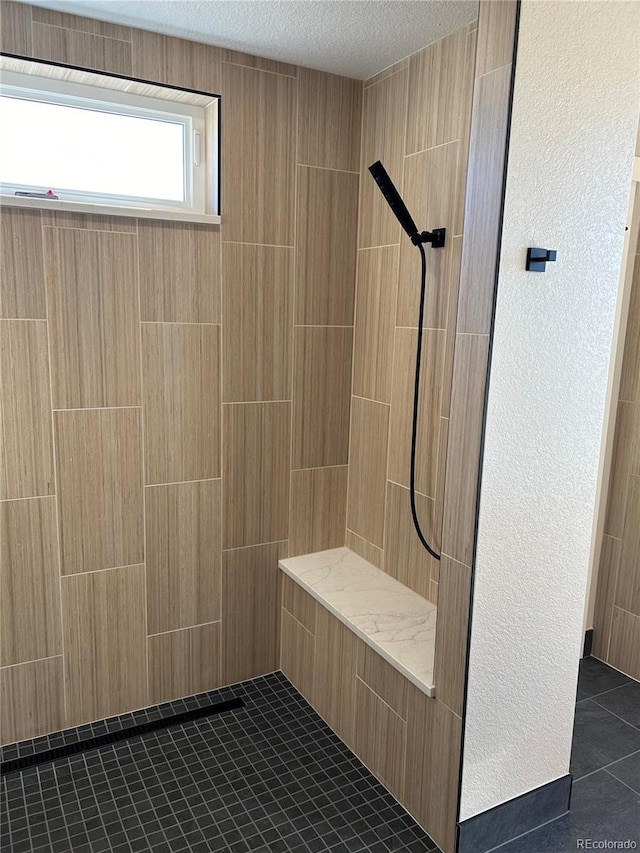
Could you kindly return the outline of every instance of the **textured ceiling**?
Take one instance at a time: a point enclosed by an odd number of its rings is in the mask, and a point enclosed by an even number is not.
[[[360,79],[366,79],[407,55],[444,36],[474,19],[478,8],[478,0],[36,0],[36,5],[124,24],[243,51]]]

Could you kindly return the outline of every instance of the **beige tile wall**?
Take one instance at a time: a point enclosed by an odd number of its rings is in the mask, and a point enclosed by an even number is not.
[[[420,255],[399,227],[370,176],[367,166],[381,158],[420,229],[447,228],[446,249],[427,249],[428,258],[416,480],[421,521],[437,550],[441,544],[440,524],[447,441],[453,343],[455,337],[463,210],[477,31],[476,22],[410,56],[365,84],[360,187],[360,218],[355,319],[347,523],[349,541],[364,556],[374,546],[382,568],[432,601],[437,595],[438,563],[414,545],[415,536],[408,507],[413,386],[419,302]]]
[[[362,83],[249,55],[22,4],[2,2],[2,50],[222,94],[223,130],[222,227],[7,209],[3,210],[0,293],[1,429],[0,453],[1,738],[4,743],[254,676],[279,668],[279,556],[344,544],[362,93]]]
[[[365,83],[348,494],[346,545],[438,605],[434,701],[407,684],[405,695],[348,670],[339,653],[341,629],[329,622],[333,643],[316,627],[314,632],[284,599],[283,632],[296,647],[282,652],[282,667],[334,727],[350,732],[344,720],[335,720],[330,700],[317,694],[326,657],[343,672],[342,690],[353,705],[355,735],[351,746],[447,853],[455,850],[457,795],[478,476],[500,218],[517,3],[482,1],[478,22],[415,54]],[[442,554],[441,562],[432,559],[419,544],[411,522],[408,485],[412,386],[419,290],[419,255],[400,230],[365,169],[376,159],[382,160],[421,228],[447,227],[447,248],[427,251],[429,265],[421,388],[416,502],[423,529]],[[316,681],[309,681],[305,668],[314,664]],[[620,635],[628,636],[631,627],[620,621]]]
[[[612,463],[609,482],[603,544],[597,580],[593,650],[595,656],[640,681],[640,314],[640,237],[636,246],[628,318],[624,342],[620,388],[618,397]],[[640,189],[636,189],[635,205],[640,205]],[[640,131],[636,155],[640,157]]]
[[[461,720],[443,705],[422,693],[324,608],[287,577],[283,575],[281,663],[283,671],[328,723],[394,795],[418,820],[445,853],[454,853]]]

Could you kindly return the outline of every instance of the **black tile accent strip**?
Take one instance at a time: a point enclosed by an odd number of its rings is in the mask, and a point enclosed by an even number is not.
[[[4,775],[38,765],[112,744],[151,732],[175,726],[198,719],[245,707],[245,701],[238,696],[229,700],[192,709],[170,716],[145,722],[101,735],[92,737],[62,746],[3,762],[0,766],[0,774]]]
[[[458,824],[458,853],[485,853],[564,814],[569,810],[572,782],[571,774],[566,775],[466,820]]]

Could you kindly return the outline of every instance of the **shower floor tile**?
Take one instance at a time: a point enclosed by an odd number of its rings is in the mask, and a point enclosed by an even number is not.
[[[126,851],[203,851],[282,853],[373,853],[437,851],[435,844],[329,728],[280,672],[242,684],[2,749],[1,760],[6,761],[218,701],[240,696],[246,706],[8,774],[1,781],[0,850],[15,853],[65,853],[118,853]]]

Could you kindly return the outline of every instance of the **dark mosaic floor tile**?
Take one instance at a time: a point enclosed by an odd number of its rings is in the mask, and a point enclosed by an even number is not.
[[[577,696],[577,701],[581,701],[631,682],[631,679],[594,658],[590,657],[581,659],[580,663]]]
[[[598,696],[593,699],[597,703],[636,728],[640,729],[640,683],[633,681],[629,683]]]
[[[571,764],[571,771],[576,780],[640,749],[640,731],[629,725],[593,701],[588,700],[578,703],[576,709]]]
[[[602,770],[574,783],[570,813],[530,833],[499,848],[500,853],[573,853],[577,850],[587,848],[578,846],[579,841],[589,839],[598,845],[592,845],[592,849],[605,849],[602,842],[627,841],[640,845],[640,797],[612,776],[606,771]]]
[[[640,795],[640,751],[623,759],[608,767],[606,771],[631,788]]]
[[[3,755],[28,754],[60,742],[68,742],[162,715],[241,695],[246,703],[245,708],[173,727],[13,774],[2,780],[9,808],[1,826],[3,845],[18,853],[81,851],[112,853],[119,850],[170,853],[213,851],[237,853],[380,853],[436,849],[425,834],[328,727],[280,673],[229,688],[72,730],[11,748]],[[37,845],[24,836],[28,821],[33,839],[38,828]]]

